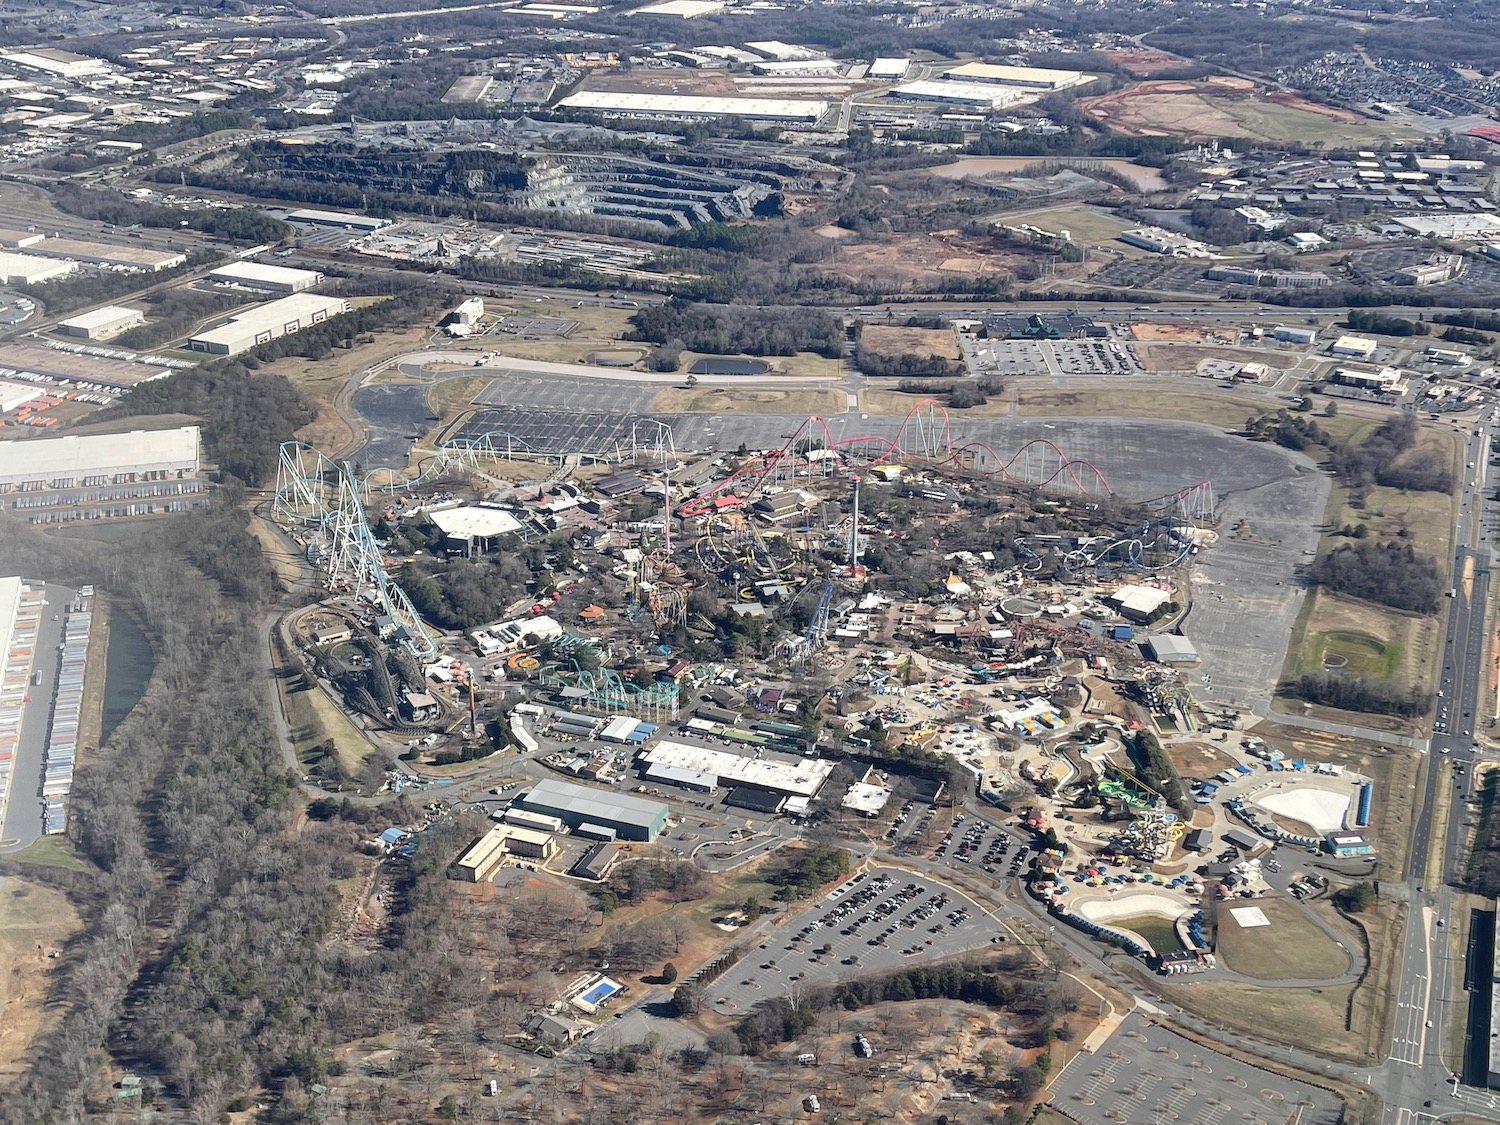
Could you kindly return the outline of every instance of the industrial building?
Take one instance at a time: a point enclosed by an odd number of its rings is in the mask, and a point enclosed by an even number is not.
[[[10,413],[25,404],[42,396],[44,392],[43,388],[35,385],[5,381],[0,381],[0,414]]]
[[[75,435],[0,442],[0,492],[36,491],[100,485],[181,479],[199,473],[199,427],[185,426],[172,429],[107,435]]]
[[[1020,89],[1002,86],[992,83],[925,79],[910,82],[891,88],[887,96],[906,101],[933,102],[996,109],[1004,108],[1022,101],[1024,94]]]
[[[828,101],[740,97],[722,97],[610,91],[582,91],[559,101],[558,107],[603,112],[615,115],[693,119],[732,116],[753,120],[813,123],[825,115],[830,107]]]
[[[44,73],[58,78],[75,79],[101,75],[107,72],[109,66],[102,60],[52,48],[33,48],[25,50],[6,52],[0,58],[22,69]]]
[[[23,249],[37,244],[45,239],[45,234],[32,231],[25,231],[7,228],[0,228],[0,248],[15,250]]]
[[[1117,236],[1119,240],[1135,247],[1166,256],[1187,257],[1208,257],[1210,252],[1206,244],[1183,235],[1156,227],[1144,227],[1125,231]]]
[[[80,263],[156,272],[173,268],[185,264],[187,256],[183,253],[153,250],[140,246],[127,246],[59,238],[49,238],[30,247],[28,253],[50,258],[69,260]]]
[[[121,306],[105,306],[59,322],[57,329],[62,334],[94,340],[105,340],[144,323],[145,317],[142,310]]]
[[[512,807],[555,816],[570,828],[582,834],[649,842],[655,839],[665,826],[668,810],[666,805],[631,795],[609,792],[549,778],[539,782],[528,792],[517,798]]]
[[[1200,658],[1195,648],[1187,638],[1173,634],[1154,634],[1148,636],[1145,643],[1149,654],[1155,660],[1164,664],[1185,664],[1196,663]]]
[[[7,285],[31,285],[43,283],[73,273],[79,266],[73,261],[57,261],[40,258],[27,254],[0,252],[0,281]]]
[[[1156,587],[1128,584],[1121,587],[1104,599],[1110,604],[1116,607],[1120,614],[1128,620],[1136,622],[1146,622],[1163,606],[1172,599],[1169,592]]]
[[[792,762],[750,757],[663,739],[641,756],[652,767],[671,767],[712,778],[717,786],[749,786],[789,796],[815,797],[835,767],[835,762],[816,759],[804,759]]]
[[[218,327],[190,338],[187,343],[188,349],[220,355],[236,355],[255,346],[311,326],[348,311],[348,304],[342,298],[303,293],[286,297],[235,315]]]
[[[322,282],[326,277],[320,272],[246,261],[242,261],[212,270],[207,277],[215,283],[237,286],[286,295],[303,292]]]
[[[391,224],[391,220],[349,213],[312,209],[298,209],[284,214],[285,221],[301,224],[373,232]]]
[[[1070,88],[1096,80],[1093,75],[1075,71],[971,62],[954,68],[944,73],[943,80],[996,84],[1031,89],[1052,91]]]
[[[1316,342],[1318,333],[1316,328],[1304,328],[1278,325],[1273,330],[1272,335],[1275,340],[1305,345]]]
[[[873,60],[867,71],[867,77],[872,79],[897,80],[904,78],[909,69],[910,63],[908,59],[896,57],[881,57]]]

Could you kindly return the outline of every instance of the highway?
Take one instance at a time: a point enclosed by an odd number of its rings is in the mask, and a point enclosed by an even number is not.
[[[1498,1104],[1494,1094],[1458,1085],[1443,1053],[1453,1021],[1467,1019],[1466,1005],[1448,1001],[1456,973],[1462,974],[1462,963],[1449,957],[1449,931],[1465,861],[1464,798],[1471,780],[1473,763],[1484,756],[1474,736],[1487,669],[1485,622],[1491,551],[1484,514],[1491,417],[1487,417],[1465,441],[1463,478],[1452,560],[1452,597],[1443,649],[1436,712],[1407,870],[1410,908],[1401,959],[1391,1053],[1382,1071],[1387,1125],[1406,1125],[1427,1110],[1437,1114],[1463,1110],[1490,1115]],[[1439,812],[1447,809],[1446,830],[1440,831]]]

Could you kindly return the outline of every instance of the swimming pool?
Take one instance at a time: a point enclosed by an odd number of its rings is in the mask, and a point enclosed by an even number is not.
[[[622,991],[624,986],[608,978],[602,978],[572,1000],[574,1004],[586,1011],[591,1012],[611,997]]]

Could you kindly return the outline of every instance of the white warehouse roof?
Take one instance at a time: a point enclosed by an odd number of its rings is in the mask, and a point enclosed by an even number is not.
[[[669,765],[718,777],[720,784],[747,785],[795,796],[814,797],[836,766],[830,761],[811,759],[789,762],[752,758],[726,752],[663,739],[642,756],[653,765]]]
[[[0,251],[0,281],[9,284],[32,284],[73,273],[78,267],[77,262],[65,260],[51,260],[27,254]]]
[[[965,80],[1025,87],[1057,90],[1092,81],[1094,76],[1077,71],[991,64],[972,62],[957,67],[945,73],[945,79]]]
[[[122,323],[139,322],[144,319],[142,310],[121,306],[104,306],[61,321],[59,327],[76,329],[89,333],[108,330]]]
[[[197,469],[199,453],[199,429],[194,425],[165,430],[141,431],[109,435],[71,435],[29,440],[0,441],[0,483],[16,480],[42,480],[58,478],[77,478],[121,472],[184,468]]]
[[[237,282],[297,290],[309,287],[323,280],[324,275],[318,272],[249,261],[244,261],[211,270],[209,276],[212,280],[233,283]]]
[[[828,111],[829,103],[823,100],[801,100],[746,97],[718,97],[607,91],[582,91],[558,102],[560,107],[621,113],[637,113],[685,117],[735,116],[766,120],[815,121]]]
[[[948,80],[916,80],[892,88],[887,92],[891,96],[909,100],[943,102],[992,108],[1001,108],[1023,100],[1024,92],[1018,88],[983,82]]]
[[[26,403],[42,396],[45,388],[32,384],[0,381],[0,413],[8,413]]]

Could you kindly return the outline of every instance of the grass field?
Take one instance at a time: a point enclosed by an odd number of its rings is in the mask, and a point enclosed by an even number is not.
[[[652,399],[651,410],[656,412],[751,413],[828,414],[842,413],[846,408],[846,397],[843,392],[831,389],[723,388],[698,386],[693,388],[679,387],[664,388]]]
[[[299,760],[309,765],[307,755],[312,747],[327,740],[332,740],[337,758],[345,773],[351,776],[357,774],[365,757],[371,750],[369,742],[344,712],[328,698],[323,691],[315,686],[309,686],[306,690],[290,691],[285,681],[278,681],[278,688],[283,699],[291,738]]]
[[[74,871],[85,871],[89,869],[87,864],[75,854],[63,836],[48,835],[38,838],[35,842],[24,849],[7,854],[7,859],[22,863],[61,868]]]
[[[1014,226],[1024,224],[1032,225],[1054,232],[1067,229],[1072,240],[1078,243],[1100,243],[1111,242],[1122,232],[1136,225],[1119,219],[1106,211],[1083,204],[1069,204],[1019,212],[1009,211],[987,216],[988,221],[999,222]],[[1134,249],[1122,245],[1119,249],[1127,251]]]
[[[1270,1042],[1293,1044],[1325,1055],[1353,1062],[1367,1062],[1366,1035],[1346,1029],[1345,1020],[1353,986],[1330,988],[1290,988],[1201,979],[1190,984],[1163,984],[1160,991],[1168,1001],[1201,1017]]]
[[[1238,973],[1261,980],[1323,980],[1336,977],[1350,969],[1350,957],[1325,932],[1306,917],[1300,906],[1288,899],[1267,897],[1254,902],[1271,922],[1270,927],[1244,928],[1228,912],[1233,903],[1217,904],[1217,936],[1216,953],[1228,968]]]
[[[1146,940],[1156,952],[1163,953],[1178,950],[1181,946],[1173,922],[1160,916],[1146,914],[1114,919],[1109,923],[1112,928],[1128,930],[1133,932]]]
[[[47,1005],[52,976],[63,962],[47,955],[58,950],[82,925],[77,912],[60,891],[13,876],[0,878],[0,964],[5,968],[0,974],[0,1089],[6,1086],[30,1064],[27,1048],[39,1031],[44,1030],[62,1016],[62,1004]]]
[[[1317,669],[1340,670],[1384,680],[1392,675],[1401,662],[1401,646],[1358,630],[1332,629],[1312,635],[1306,648],[1304,670]]]

